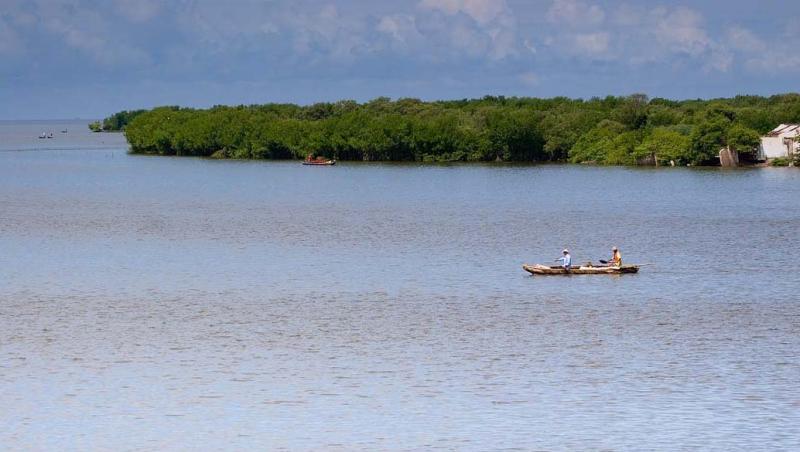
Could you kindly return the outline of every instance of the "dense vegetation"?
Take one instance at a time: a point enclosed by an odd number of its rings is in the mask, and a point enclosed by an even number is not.
[[[131,111],[122,111],[114,114],[104,119],[102,122],[98,121],[93,122],[88,125],[89,129],[95,132],[99,132],[104,131],[108,132],[115,131],[123,131],[131,120],[142,113],[146,112],[146,110],[133,110]]]
[[[648,158],[662,164],[701,164],[713,161],[722,147],[727,146],[746,154],[756,147],[760,136],[780,123],[800,122],[800,94],[786,94],[769,97],[742,96],[726,99],[674,101],[663,99],[649,99],[644,95],[598,98],[588,100],[561,98],[552,99],[488,97],[472,100],[425,102],[418,100],[380,98],[361,104],[351,101],[320,103],[304,107],[288,104],[273,104],[229,107],[220,105],[206,110],[171,107],[160,107],[145,112],[117,113],[130,120],[125,131],[133,153],[203,156],[245,159],[281,159],[302,158],[310,154],[346,160],[438,161],[566,161],[578,163],[629,164]]]

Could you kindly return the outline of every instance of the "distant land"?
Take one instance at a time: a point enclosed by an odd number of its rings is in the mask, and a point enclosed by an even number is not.
[[[718,165],[720,149],[726,148],[738,154],[741,161],[756,161],[760,137],[779,125],[800,122],[800,94],[790,93],[767,97],[742,95],[731,98],[683,100],[651,99],[643,94],[588,99],[552,98],[548,99],[492,96],[475,99],[427,102],[408,98],[395,100],[380,98],[364,103],[347,100],[303,106],[284,104],[226,106],[198,109],[169,106],[147,110],[123,111],[90,125],[96,131],[124,131],[133,153],[240,159],[301,159],[311,155],[341,160],[441,162],[564,162],[609,165]],[[778,166],[793,163],[785,158],[772,161]]]

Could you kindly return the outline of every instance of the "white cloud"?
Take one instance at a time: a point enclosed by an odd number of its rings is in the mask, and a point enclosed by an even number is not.
[[[396,14],[382,17],[376,27],[377,31],[387,37],[389,42],[389,46],[394,52],[406,54],[413,52],[420,56],[416,51],[423,48],[428,44],[426,39],[420,31],[418,30],[415,17],[407,14]]]
[[[518,54],[520,45],[516,28],[517,23],[510,9],[505,0],[421,0],[417,6],[424,12],[438,12],[451,17],[453,22],[442,24],[440,28],[447,31],[450,37],[447,45],[461,53],[474,57],[484,56],[494,60],[501,60]],[[458,20],[458,14],[469,18],[474,23],[468,24]]]
[[[604,10],[599,6],[595,4],[590,4],[577,0],[554,0],[547,12],[546,17],[549,22],[556,24],[562,24],[574,27],[582,27],[598,25],[604,22],[605,16]]]
[[[729,71],[734,62],[733,45],[755,49],[761,45],[755,36],[742,29],[734,29],[729,34],[727,42],[713,38],[706,29],[704,17],[697,11],[684,7],[657,7],[649,9],[638,6],[620,5],[609,12],[608,23],[603,9],[598,6],[576,0],[555,0],[547,13],[547,20],[555,25],[545,43],[551,50],[559,55],[597,60],[616,61],[633,66],[648,64],[663,64],[682,68],[687,61],[706,71]]]
[[[307,51],[312,47],[323,58],[329,58],[339,62],[350,62],[359,55],[371,52],[374,48],[373,44],[367,38],[367,32],[366,21],[358,18],[342,15],[334,4],[329,4],[319,10],[318,14],[293,14],[287,19],[290,24],[289,30],[293,30],[295,35],[295,47]]]
[[[709,50],[712,42],[702,25],[703,19],[701,15],[695,11],[682,7],[672,10],[667,10],[663,8],[656,9],[654,13],[656,17],[653,33],[658,41],[673,52],[697,56]]]
[[[610,45],[612,41],[612,36],[609,32],[577,33],[567,32],[558,34],[548,37],[545,41],[545,45],[559,57],[570,57],[588,61],[609,60],[613,60],[616,56],[611,52]]]
[[[651,30],[656,42],[662,46],[664,51],[672,54],[683,55],[702,62],[701,66],[704,70],[726,72],[732,67],[734,60],[733,55],[725,44],[711,38],[704,25],[704,17],[698,12],[685,7],[679,7],[671,10],[666,8],[657,8],[650,13],[649,18],[650,24],[644,23],[648,30]]]
[[[535,54],[537,53],[537,48],[533,41],[529,39],[525,39],[523,43],[523,45],[530,53]]]
[[[611,15],[611,21],[616,25],[625,27],[636,26],[640,25],[644,16],[646,16],[644,10],[627,4],[621,4]]]
[[[157,0],[115,0],[115,5],[118,12],[132,22],[140,23],[148,21],[157,15],[162,7]]]
[[[774,42],[768,42],[746,28],[740,27],[734,27],[727,36],[730,45],[741,52],[745,57],[745,67],[752,73],[763,76],[784,76],[788,73],[795,74],[800,74],[800,54],[797,50],[797,44],[800,40],[800,27],[796,26],[800,21],[800,16],[786,17],[787,26]]]
[[[597,33],[590,33],[574,35],[574,49],[583,54],[593,56],[598,56],[609,51],[610,34],[606,32],[599,32]]]
[[[788,72],[795,73],[800,73],[800,55],[786,54],[782,54],[778,52],[771,51],[766,53],[750,57],[745,62],[745,66],[748,71],[756,74],[769,76],[776,75],[784,75]]]
[[[67,13],[57,8],[48,7],[47,2],[41,2],[36,11],[37,23],[41,25],[44,31],[58,36],[66,45],[87,55],[100,64],[107,67],[114,67],[122,65],[137,65],[148,64],[150,60],[149,56],[140,48],[134,44],[120,42],[112,31],[111,25],[108,19],[99,12],[90,8],[66,8]]]
[[[508,14],[509,10],[505,0],[421,0],[419,6],[424,9],[437,10],[444,12],[451,15],[459,13],[464,13],[480,24],[485,25]]]
[[[706,71],[710,71],[714,70],[722,72],[727,72],[732,67],[734,60],[733,54],[725,47],[716,44],[712,44],[708,60],[703,67]]]
[[[767,48],[766,43],[748,29],[743,27],[734,26],[734,27],[729,28],[726,34],[726,42],[734,49],[745,52],[764,52]]]

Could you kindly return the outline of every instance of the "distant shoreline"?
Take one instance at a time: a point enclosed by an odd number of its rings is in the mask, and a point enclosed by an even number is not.
[[[761,150],[762,138],[779,125],[800,123],[800,93],[769,96],[740,96],[724,99],[675,101],[639,95],[584,99],[554,98],[509,98],[498,96],[452,101],[431,101],[379,98],[363,103],[347,100],[309,105],[277,104],[227,106],[199,109],[170,106],[146,110],[122,111],[89,126],[96,130],[123,130],[134,154],[185,155],[227,159],[303,159],[309,156],[346,161],[483,162],[564,162],[582,164],[637,166],[704,166],[754,164],[777,155],[772,147],[769,155]],[[772,160],[775,164],[788,165],[800,163],[786,158]],[[794,157],[800,158],[800,148]]]
[[[680,166],[660,165],[621,165],[599,164],[589,162],[573,163],[566,161],[435,161],[401,161],[379,160],[368,161],[360,160],[337,160],[338,166],[347,165],[363,166],[376,165],[385,165],[431,167],[495,167],[499,168],[506,167],[510,168],[517,167],[560,167],[609,168],[622,168],[648,170],[672,169],[709,170],[717,169],[730,170],[745,170],[754,169],[799,167],[795,165],[772,165],[767,162],[745,163],[733,168],[725,168],[719,165],[684,165]],[[128,147],[128,154],[140,157],[164,157],[194,159],[223,162],[252,162],[303,163],[302,159],[291,158],[281,159],[220,158],[216,158],[209,156],[185,155],[170,155],[132,152]]]

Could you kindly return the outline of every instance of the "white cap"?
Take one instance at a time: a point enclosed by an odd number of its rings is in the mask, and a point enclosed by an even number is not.
[[[568,249],[564,249],[563,252],[564,253],[569,253],[569,250]]]

